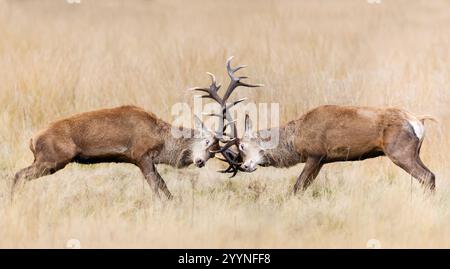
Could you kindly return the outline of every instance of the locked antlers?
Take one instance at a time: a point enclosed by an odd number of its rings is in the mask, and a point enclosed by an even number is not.
[[[233,68],[231,66],[231,61],[233,57],[232,55],[226,62],[227,73],[230,78],[230,82],[226,91],[223,97],[219,97],[218,92],[221,86],[217,84],[215,76],[209,72],[207,73],[211,78],[211,84],[209,88],[195,87],[188,90],[204,92],[205,94],[200,97],[204,98],[208,98],[213,100],[219,104],[221,108],[221,112],[217,114],[215,113],[205,114],[209,116],[214,116],[219,118],[219,127],[215,134],[216,139],[219,141],[219,149],[211,152],[214,153],[219,153],[224,157],[219,159],[229,164],[229,167],[218,172],[228,173],[232,173],[232,177],[236,175],[239,170],[241,170],[239,161],[240,157],[238,153],[232,150],[233,145],[237,145],[239,141],[235,124],[235,121],[233,120],[229,111],[232,107],[246,100],[246,97],[227,104],[229,98],[236,88],[240,86],[253,88],[264,86],[260,84],[250,84],[242,81],[242,80],[248,78],[244,76],[235,76],[235,72],[247,66],[243,65]],[[225,133],[228,127],[232,128],[229,133]]]

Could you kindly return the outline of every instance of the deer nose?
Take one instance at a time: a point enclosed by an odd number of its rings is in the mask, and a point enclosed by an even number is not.
[[[195,163],[197,167],[203,167],[205,164],[204,160],[200,159],[196,159]]]

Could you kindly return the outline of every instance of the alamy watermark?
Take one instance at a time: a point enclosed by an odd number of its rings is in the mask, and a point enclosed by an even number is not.
[[[81,249],[81,244],[79,240],[77,239],[71,238],[73,239],[69,239],[66,243],[66,248],[71,249]]]
[[[381,242],[377,239],[371,238],[373,239],[369,239],[366,245],[367,248],[372,249],[380,249],[381,247]]]

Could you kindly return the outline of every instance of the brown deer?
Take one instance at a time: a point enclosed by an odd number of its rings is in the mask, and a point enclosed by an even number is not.
[[[227,61],[227,69],[231,79],[230,84],[222,99],[217,93],[221,85],[216,84],[214,75],[210,74],[212,81],[210,88],[201,88],[197,87],[190,89],[209,93],[203,98],[211,98],[220,103],[223,113],[219,115],[219,129],[215,132],[209,131],[197,117],[195,117],[196,129],[182,130],[189,136],[175,137],[172,132],[175,127],[138,107],[126,106],[83,113],[54,122],[45,129],[37,133],[30,141],[30,148],[34,155],[34,161],[32,165],[17,172],[14,178],[12,186],[12,196],[17,187],[22,185],[26,181],[52,174],[61,169],[71,162],[86,164],[109,162],[120,162],[133,164],[140,168],[146,180],[157,197],[160,198],[159,189],[170,200],[172,195],[156,168],[155,164],[166,164],[180,168],[194,163],[198,167],[203,167],[208,159],[212,157],[217,153],[221,153],[225,160],[232,162],[235,157],[229,149],[219,149],[219,142],[227,143],[223,136],[224,132],[230,124],[224,124],[225,113],[226,109],[239,103],[244,100],[239,100],[227,105],[227,100],[238,86],[253,87],[259,86],[244,83],[233,77],[233,73],[241,68],[232,69],[230,65],[231,57]],[[238,171],[237,164],[232,164],[227,171]]]
[[[264,140],[260,136],[264,131],[266,135],[268,130],[259,131],[254,135],[250,118],[246,114],[245,125],[245,133],[242,139],[236,142],[242,160],[241,169],[248,172],[256,170],[257,165],[264,166],[289,167],[299,163],[305,163],[302,173],[298,177],[293,190],[294,194],[300,189],[305,190],[317,176],[322,166],[327,163],[346,161],[357,161],[380,156],[386,156],[396,164],[414,177],[428,189],[435,190],[435,175],[424,165],[419,155],[425,132],[424,123],[426,119],[434,119],[430,117],[416,117],[404,110],[395,108],[379,108],[325,105],[313,109],[298,119],[290,122],[279,128],[279,138],[277,147],[269,148],[264,145]]]
[[[47,128],[37,133],[30,141],[30,148],[34,155],[34,161],[32,165],[17,172],[14,179],[12,191],[26,181],[54,173],[72,162],[88,164],[107,162],[121,162],[134,164],[139,167],[149,185],[156,195],[160,197],[159,191],[160,189],[169,200],[173,197],[156,168],[155,164],[166,164],[178,167],[184,167],[194,162],[197,167],[201,167],[214,155],[210,151],[217,143],[214,134],[206,129],[198,118],[195,118],[196,130],[189,130],[190,136],[175,138],[171,133],[172,125],[158,118],[153,114],[133,106],[123,106],[118,108],[105,109],[84,113],[60,120],[53,123]]]

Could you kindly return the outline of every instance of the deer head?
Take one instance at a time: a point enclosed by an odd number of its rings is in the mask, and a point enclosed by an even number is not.
[[[252,123],[250,118],[248,114],[246,114],[245,121],[245,131],[243,136],[240,140],[238,144],[239,155],[241,156],[242,160],[241,169],[247,172],[252,172],[256,170],[258,165],[264,165],[266,162],[264,155],[264,148],[261,144],[261,139],[254,135],[252,131]]]
[[[215,155],[211,152],[218,149],[218,140],[215,135],[212,131],[205,127],[204,123],[194,114],[195,127],[195,131],[194,140],[192,144],[192,160],[196,166],[200,168],[204,166],[207,161]]]

